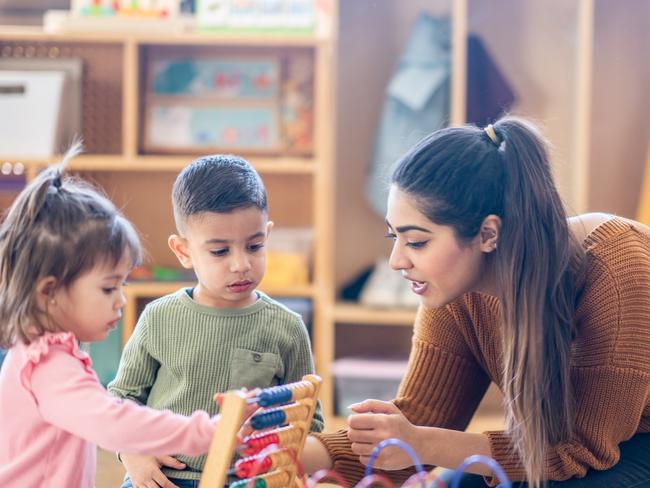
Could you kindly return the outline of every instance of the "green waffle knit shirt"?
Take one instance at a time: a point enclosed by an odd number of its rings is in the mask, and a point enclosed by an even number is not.
[[[239,309],[219,309],[197,303],[191,297],[191,289],[182,289],[149,303],[139,318],[137,325],[123,352],[116,378],[107,386],[111,394],[157,409],[167,409],[186,416],[197,410],[205,410],[214,416],[218,411],[213,398],[215,393],[240,388],[262,388],[300,381],[304,375],[314,372],[309,336],[300,316],[258,290],[258,300],[250,306]],[[167,476],[179,479],[199,479],[206,456],[194,457],[178,455],[178,459],[188,466],[185,470],[162,469]],[[311,431],[321,432],[324,425],[320,402],[315,411]]]

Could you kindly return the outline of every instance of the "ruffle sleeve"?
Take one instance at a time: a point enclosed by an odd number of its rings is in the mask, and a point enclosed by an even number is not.
[[[33,395],[31,381],[33,371],[36,366],[47,359],[55,346],[62,346],[66,352],[80,361],[87,372],[94,374],[91,358],[85,352],[80,349],[79,344],[74,334],[67,332],[61,332],[59,333],[46,333],[30,343],[26,351],[26,361],[19,373],[21,385],[29,392],[38,404],[37,398]]]

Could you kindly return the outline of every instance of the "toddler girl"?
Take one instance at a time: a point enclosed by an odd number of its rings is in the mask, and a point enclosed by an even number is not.
[[[46,169],[17,197],[0,228],[0,347],[10,348],[0,372],[0,418],[3,426],[0,441],[0,486],[90,488],[94,486],[96,444],[109,450],[157,455],[180,453],[197,456],[208,451],[217,419],[204,412],[196,412],[189,417],[151,409],[110,396],[99,383],[87,354],[79,349],[79,342],[102,341],[116,325],[125,302],[123,290],[128,273],[140,259],[140,245],[136,232],[110,201],[87,184],[61,175],[66,163],[79,149],[75,147],[69,151],[61,165]]]

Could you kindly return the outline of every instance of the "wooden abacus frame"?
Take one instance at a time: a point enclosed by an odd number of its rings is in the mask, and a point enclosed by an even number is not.
[[[202,477],[198,488],[221,488],[225,486],[230,466],[236,449],[237,435],[243,425],[247,402],[246,395],[238,391],[230,391],[225,394],[221,409],[221,418],[215,432],[206,461]],[[291,423],[302,431],[299,441],[290,448],[294,451],[296,460],[300,458],[309,432],[313,416],[317,403],[318,395],[322,381],[318,375],[305,375],[302,380],[311,383],[314,388],[311,395],[293,402],[307,407],[308,414],[305,418]],[[281,469],[288,473],[290,481],[290,488],[298,487],[299,485],[296,480],[297,466],[293,463]]]

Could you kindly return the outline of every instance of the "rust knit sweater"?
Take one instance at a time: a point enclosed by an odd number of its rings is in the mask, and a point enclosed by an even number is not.
[[[588,469],[605,470],[616,464],[620,456],[618,444],[641,432],[650,432],[650,231],[644,226],[615,217],[597,228],[585,240],[586,258],[584,287],[580,291],[576,316],[577,336],[573,344],[572,373],[576,407],[575,430],[573,437],[567,441],[549,448],[547,455],[547,477],[552,481],[584,476]],[[407,376],[402,381],[395,403],[412,423],[423,426],[434,426],[458,430],[465,429],[490,383],[501,385],[500,305],[498,299],[477,293],[470,293],[439,309],[421,309],[417,316]],[[344,430],[332,434],[318,435],[334,460],[334,468],[353,484],[362,478],[364,467],[352,452]],[[525,473],[519,459],[513,454],[508,433],[503,431],[486,432],[489,439],[492,457],[498,461],[513,481],[525,481]],[[390,472],[390,478],[402,482],[412,471]]]

